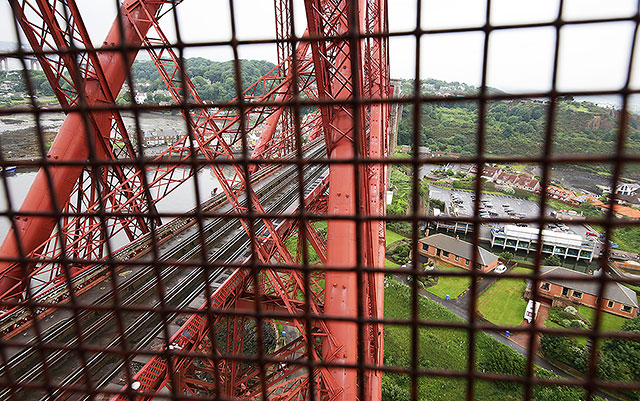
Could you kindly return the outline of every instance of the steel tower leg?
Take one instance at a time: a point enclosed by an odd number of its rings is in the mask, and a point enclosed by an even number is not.
[[[64,166],[55,165],[47,167],[55,193],[50,192],[45,168],[40,169],[20,209],[21,213],[56,213],[54,205],[61,207],[67,202],[82,171],[82,166]],[[99,135],[99,132],[87,132],[84,118],[81,113],[75,112],[67,116],[47,155],[48,161],[84,161],[88,160],[90,143],[97,143],[96,137],[90,142],[88,135]],[[56,224],[56,219],[49,217],[16,217],[17,231],[10,230],[0,248],[0,258],[17,258],[20,254],[18,243],[22,246],[22,254],[28,254],[49,238]],[[120,52],[99,52],[98,57],[112,93],[117,95],[125,80],[130,67],[134,60],[137,50],[130,52],[127,61]],[[10,262],[0,262],[0,272],[9,272],[0,283],[0,294],[14,287],[13,293],[16,297],[23,291],[27,283],[20,267]],[[116,20],[103,44],[116,48],[123,44],[134,47],[140,46],[141,42],[130,23],[124,19],[124,39],[120,34],[120,27]],[[89,106],[97,104],[100,91],[99,85],[87,84],[84,89],[85,100]],[[107,132],[110,127],[110,122],[106,115],[97,123],[103,125]],[[148,6],[157,10],[163,3],[155,3]],[[132,1],[126,0],[121,7],[124,11]],[[148,30],[151,25],[150,21],[143,29]],[[15,282],[21,282],[20,286],[15,286]],[[139,11],[134,9],[129,12],[135,13]]]

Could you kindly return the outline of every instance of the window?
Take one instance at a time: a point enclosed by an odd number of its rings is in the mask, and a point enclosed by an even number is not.
[[[569,294],[569,288],[563,287],[562,295],[564,296],[568,296]]]
[[[576,291],[574,291],[572,296],[576,298],[582,298],[582,292]]]
[[[456,254],[455,259],[456,262],[459,261],[459,255],[458,257]]]
[[[615,302],[613,301],[608,301],[608,308],[613,308],[613,307],[615,304]]]
[[[442,253],[443,257],[448,257],[450,253],[446,251],[443,250]]]
[[[465,260],[465,265],[469,266],[467,265],[469,265],[469,260]]]
[[[540,287],[542,290],[549,291],[550,289],[550,283],[546,282],[543,282]]]
[[[632,307],[625,305],[623,305],[622,308],[621,308],[623,312],[630,313],[632,311]]]

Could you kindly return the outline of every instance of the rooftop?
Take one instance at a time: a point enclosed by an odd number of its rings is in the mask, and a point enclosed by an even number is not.
[[[584,241],[583,237],[579,235],[553,231],[551,230],[542,230],[543,242],[567,246],[581,247]],[[513,225],[506,225],[504,228],[505,235],[531,241],[537,241],[539,232],[539,228],[525,227],[520,227]]]
[[[559,266],[540,266],[541,278],[545,278],[545,281],[566,287],[596,296],[599,294],[600,284],[597,280],[583,281],[573,281],[570,279],[546,278],[546,276],[555,275],[560,275],[579,278],[592,277],[591,275],[564,268]],[[605,287],[603,298],[624,304],[629,306],[638,307],[638,303],[635,292],[621,284],[617,282],[609,282]]]
[[[444,234],[435,234],[419,240],[419,242],[430,245],[466,259],[471,260],[473,251],[472,244],[468,242],[454,238]],[[486,265],[498,259],[498,256],[480,247],[478,247],[480,257],[479,262],[484,265]]]

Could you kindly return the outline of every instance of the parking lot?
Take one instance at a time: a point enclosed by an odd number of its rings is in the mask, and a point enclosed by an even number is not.
[[[506,218],[510,217],[514,219],[514,224],[518,224],[518,217],[534,218],[539,216],[540,212],[540,208],[537,202],[505,195],[497,194],[487,194],[483,193],[481,200],[484,212],[481,217],[494,218]],[[454,189],[447,189],[430,186],[430,198],[443,201],[447,206],[447,210],[451,215],[464,216],[470,216],[473,214],[474,196],[474,192]],[[577,224],[567,224],[554,225],[556,224],[551,225],[547,228],[559,231],[578,234],[584,238],[588,238],[587,233],[588,229],[583,225],[578,222]],[[481,235],[488,233],[485,226],[481,231]],[[528,226],[537,227],[537,225],[529,223]],[[459,200],[454,203],[454,198]],[[555,210],[549,207],[549,211]],[[498,226],[503,224],[495,224]]]
[[[483,194],[481,200],[484,205],[484,209],[490,217],[512,217],[516,218],[518,214],[527,217],[534,217],[539,215],[540,211],[538,203],[533,201],[497,194]],[[430,198],[442,200],[447,206],[449,213],[453,215],[464,216],[471,216],[473,213],[473,197],[476,195],[470,191],[451,189],[451,190],[430,186]],[[453,203],[454,197],[461,201],[456,204]],[[510,216],[507,210],[512,211]]]

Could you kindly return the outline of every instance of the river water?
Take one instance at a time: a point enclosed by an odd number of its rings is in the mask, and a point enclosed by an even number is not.
[[[6,160],[17,159],[36,159],[41,154],[34,117],[28,114],[5,115],[0,120],[0,130],[1,150]],[[159,213],[180,213],[193,209],[196,205],[195,187],[193,176],[170,193],[165,198],[158,202],[157,206]],[[185,130],[185,123],[181,116],[162,113],[149,113],[140,113],[139,126],[142,132],[152,132],[161,131],[172,135]],[[16,173],[7,177],[7,183],[13,210],[18,210],[37,174],[36,169],[18,169]],[[44,143],[49,144],[57,133],[65,118],[62,113],[43,113],[39,119],[39,125],[44,136]],[[199,196],[201,201],[211,198],[211,192],[215,189],[220,190],[220,185],[210,168],[205,167],[198,172]],[[0,179],[0,214],[7,211],[7,196],[4,183]],[[3,241],[10,227],[10,220],[5,216],[0,216],[0,242]],[[125,113],[123,118],[129,132],[134,133],[136,129],[136,123],[132,116]],[[164,149],[158,147],[145,149],[145,156],[150,157]],[[117,247],[125,245],[126,241],[116,239],[113,245]],[[232,168],[225,168],[225,174],[232,174]],[[163,218],[164,223],[172,218]],[[180,171],[176,176],[182,176]]]
[[[188,211],[192,209],[196,206],[196,202],[194,178],[191,177],[170,193],[163,199],[157,203],[157,208],[160,213],[179,213]],[[12,210],[18,210],[37,174],[36,170],[24,171],[19,170],[14,174],[7,177],[7,182],[11,203]],[[211,198],[211,192],[215,189],[219,192],[221,187],[217,179],[210,168],[205,167],[199,171],[197,176],[199,188],[199,195],[201,202]],[[10,227],[10,221],[7,216],[0,216],[0,239],[3,241]],[[5,212],[8,210],[7,199],[7,192],[4,184],[0,184],[0,212]],[[127,243],[122,239],[116,238],[112,246],[119,247]],[[169,217],[164,217],[163,223],[172,219]],[[227,171],[231,175],[231,171],[224,170],[226,175]]]

